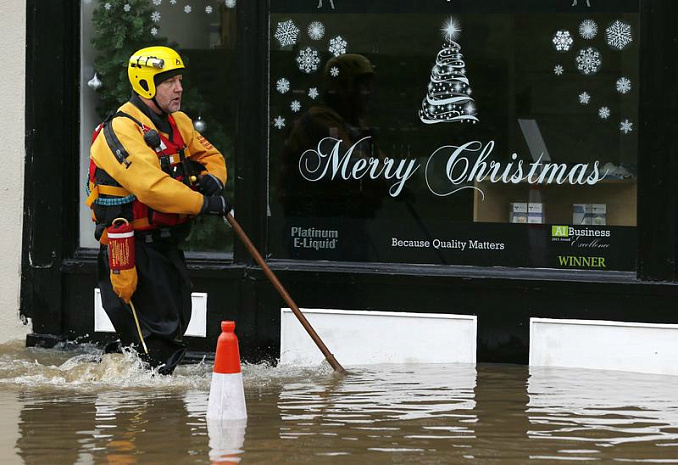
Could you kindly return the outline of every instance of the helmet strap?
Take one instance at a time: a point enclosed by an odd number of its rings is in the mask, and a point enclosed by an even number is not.
[[[168,114],[159,104],[156,99],[156,96],[154,95],[151,100],[155,105],[157,109],[161,112],[161,116],[165,116]]]

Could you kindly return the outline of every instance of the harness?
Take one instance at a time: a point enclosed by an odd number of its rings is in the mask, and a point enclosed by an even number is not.
[[[160,228],[166,228],[184,223],[192,219],[191,215],[158,212],[139,201],[136,196],[129,192],[90,159],[90,163],[86,189],[88,196],[86,202],[92,210],[92,220],[107,227],[114,217],[119,216],[127,217],[135,231],[150,231]],[[112,128],[112,120],[117,117],[124,117],[134,121],[143,135],[144,140],[157,154],[161,169],[171,177],[192,187],[190,177],[192,171],[185,153],[186,146],[174,119],[168,114],[168,120],[172,130],[172,138],[169,139],[154,129],[147,126],[131,115],[119,111],[108,116],[92,133],[92,144],[102,132],[109,148],[119,163],[128,168],[132,163],[127,159],[129,154],[119,140]],[[100,240],[104,244],[107,239],[104,233]]]

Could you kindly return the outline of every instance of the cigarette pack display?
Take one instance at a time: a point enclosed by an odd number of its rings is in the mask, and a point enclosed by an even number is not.
[[[606,225],[606,212],[607,214],[606,204],[591,204],[591,225]]]
[[[590,216],[591,204],[573,204],[573,225],[581,225],[590,224]]]
[[[573,225],[606,225],[606,204],[573,204]]]
[[[528,203],[528,218],[527,222],[534,224],[544,224],[544,210],[543,203],[538,203]]]
[[[510,203],[510,215],[509,221],[512,223],[527,223],[528,217],[528,207],[527,203]]]

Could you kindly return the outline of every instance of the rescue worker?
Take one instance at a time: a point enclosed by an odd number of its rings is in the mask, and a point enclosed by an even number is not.
[[[134,345],[161,374],[171,374],[186,353],[182,338],[191,317],[191,286],[183,253],[178,244],[189,235],[193,218],[199,214],[224,215],[232,209],[222,193],[227,177],[224,156],[194,129],[190,118],[180,111],[184,62],[177,52],[167,47],[147,47],[136,52],[129,58],[128,75],[133,92],[131,98],[95,130],[90,153],[89,196],[87,201],[96,223],[95,236],[101,245],[98,257],[98,282],[104,308],[120,337],[119,347]],[[134,234],[118,234],[116,230],[130,224]],[[122,238],[131,241],[114,250],[112,241]],[[115,351],[109,345],[105,351]],[[117,267],[121,260],[126,266]]]

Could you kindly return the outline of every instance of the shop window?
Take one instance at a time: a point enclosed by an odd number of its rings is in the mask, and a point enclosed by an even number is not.
[[[270,229],[270,253],[273,258],[316,260],[630,271],[635,269],[637,202],[639,39],[638,1],[603,2],[548,0],[538,2],[470,1],[372,2],[271,0],[270,29]]]
[[[89,0],[82,2],[81,31],[81,176],[83,187],[80,199],[80,246],[85,247],[99,247],[94,238],[94,226],[90,218],[90,211],[85,202],[84,180],[87,176],[90,139],[93,130],[107,115],[130,97],[131,92],[126,73],[126,61],[133,52],[143,47],[155,45],[165,45],[175,48],[183,57],[188,70],[184,77],[184,90],[182,110],[191,117],[197,129],[225,155],[229,176],[225,193],[233,199],[234,183],[234,154],[236,131],[236,60],[235,53],[236,25],[235,0],[220,0],[195,2],[187,0]],[[233,232],[218,218],[198,217],[184,248],[191,251],[232,252]]]

